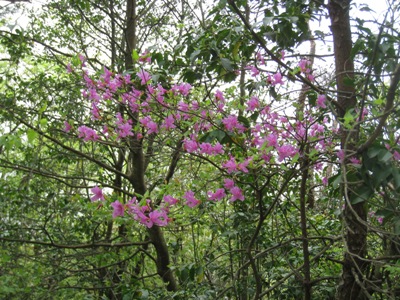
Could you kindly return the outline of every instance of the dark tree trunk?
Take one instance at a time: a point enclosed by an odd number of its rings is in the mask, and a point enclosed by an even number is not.
[[[167,245],[165,241],[163,231],[158,226],[154,226],[148,230],[148,233],[156,251],[157,255],[156,263],[157,267],[157,273],[167,285],[167,289],[170,291],[177,291],[177,284],[174,275],[169,266],[170,262],[170,257]],[[129,145],[128,168],[130,175],[130,182],[134,188],[134,192],[139,195],[144,195],[147,189],[146,185],[145,176],[146,167],[144,155],[143,142],[133,137],[130,140]],[[137,37],[136,33],[137,28],[138,16],[136,13],[136,9],[137,5],[136,0],[127,0],[126,13],[126,24],[125,37],[126,41],[125,60],[125,66],[127,70],[133,67],[132,51],[136,49],[137,45]],[[137,114],[133,116],[134,125],[138,118]]]
[[[364,260],[367,254],[367,226],[362,222],[366,221],[366,209],[364,201],[353,205],[349,202],[350,196],[350,181],[343,189],[343,199],[346,199],[344,211],[345,237],[345,253],[341,279],[337,291],[337,299],[343,300],[366,299],[366,287],[363,283],[363,278],[367,265]],[[355,107],[357,103],[354,85],[348,83],[354,78],[354,64],[350,54],[352,48],[351,31],[349,13],[351,0],[330,0],[328,6],[334,43],[334,49],[336,73],[337,95],[337,100],[339,107],[337,112],[339,118],[343,118],[346,112],[350,109]],[[341,148],[348,154],[355,150],[355,129],[351,130],[341,127]]]

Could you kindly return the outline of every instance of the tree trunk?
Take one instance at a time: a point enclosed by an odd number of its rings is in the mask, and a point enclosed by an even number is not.
[[[343,300],[366,299],[367,295],[366,288],[363,283],[363,278],[367,265],[364,259],[367,254],[367,227],[364,222],[367,218],[365,203],[361,202],[356,204],[350,204],[350,190],[348,184],[343,187],[343,199],[346,199],[343,217],[346,230],[345,235],[345,253],[341,279],[337,291],[337,299]],[[351,0],[330,0],[328,6],[334,43],[334,50],[336,73],[338,112],[338,116],[341,120],[348,110],[355,107],[357,103],[354,84],[350,84],[354,77],[354,64],[350,54],[352,48],[351,31],[349,13]],[[355,150],[354,130],[341,127],[341,147],[347,155]],[[343,166],[346,167],[346,159]]]
[[[157,254],[156,266],[158,275],[160,276],[167,285],[167,290],[172,291],[177,291],[177,284],[174,275],[169,266],[170,262],[170,258],[167,245],[165,241],[164,234],[160,227],[154,225],[152,228],[148,229],[148,233]],[[129,143],[128,169],[130,174],[129,179],[134,189],[134,192],[139,195],[144,195],[147,189],[146,185],[145,176],[146,166],[144,156],[143,141],[139,140],[134,137],[131,137]],[[133,67],[132,51],[136,49],[137,43],[137,36],[136,32],[138,19],[136,12],[137,5],[136,0],[127,0],[126,13],[126,23],[125,38],[126,42],[125,59],[125,68],[128,70]],[[138,120],[139,114],[135,113],[132,119],[134,125]]]

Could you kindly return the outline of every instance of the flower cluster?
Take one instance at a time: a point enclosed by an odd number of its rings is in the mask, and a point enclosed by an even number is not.
[[[244,104],[242,114],[238,114],[236,109],[229,108],[227,99],[229,95],[218,89],[208,101],[198,101],[192,93],[193,87],[185,82],[173,85],[168,89],[161,85],[154,83],[152,74],[141,65],[135,75],[125,74],[116,74],[105,68],[97,80],[92,78],[84,68],[82,76],[86,85],[81,94],[90,102],[90,126],[84,125],[77,127],[77,136],[85,142],[96,142],[102,140],[115,143],[124,143],[129,139],[141,140],[149,136],[169,135],[179,137],[182,145],[181,151],[209,161],[221,172],[224,183],[215,183],[214,190],[207,192],[207,199],[216,202],[228,198],[230,202],[245,201],[245,189],[236,178],[248,175],[250,171],[268,164],[290,164],[303,155],[301,145],[306,143],[312,146],[317,153],[323,154],[332,143],[326,136],[326,127],[329,122],[326,118],[321,121],[314,119],[311,108],[304,112],[304,116],[301,120],[292,118],[274,111],[266,104],[261,96],[252,95]],[[178,200],[167,194],[161,204],[154,207],[149,199],[144,205],[135,198],[125,204],[118,201],[111,203],[113,210],[113,217],[122,216],[127,213],[140,223],[148,227],[157,226],[166,226],[170,220],[168,213]],[[199,206],[201,202],[192,190],[186,190],[182,196],[185,205],[191,208]],[[268,75],[267,83],[273,86],[284,84],[284,75],[277,73]],[[309,61],[302,60],[299,64],[299,68],[309,79],[313,79]],[[101,188],[96,187],[91,190],[94,195],[92,201],[105,200]],[[316,104],[318,108],[326,108],[326,96],[318,95]],[[74,126],[65,121],[63,129],[71,135],[74,131]],[[152,62],[147,52],[138,59],[142,63]],[[106,115],[111,107],[119,106],[118,114]],[[258,75],[258,68],[248,67],[254,77]],[[83,68],[85,60],[81,59]]]

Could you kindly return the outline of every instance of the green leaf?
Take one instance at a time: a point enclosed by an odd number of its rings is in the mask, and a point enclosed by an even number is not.
[[[238,119],[239,122],[243,124],[246,128],[249,128],[250,126],[250,122],[247,118],[243,116],[239,116]]]
[[[139,59],[139,55],[137,51],[135,50],[132,51],[132,56],[133,62],[134,62],[136,63]]]
[[[196,50],[192,53],[191,53],[190,57],[190,61],[193,63],[196,59],[197,57],[201,52],[201,50]]]
[[[201,142],[205,142],[210,143],[216,139],[218,142],[222,143],[222,142],[226,136],[226,133],[223,131],[218,129],[216,130],[215,130],[205,133],[200,139]]]
[[[228,71],[233,71],[233,69],[232,64],[230,60],[226,58],[221,58],[221,63],[224,69]]]
[[[372,189],[369,186],[363,185],[353,193],[351,194],[350,198],[350,202],[353,204],[361,203],[362,202],[367,201],[374,193]]]
[[[393,155],[392,154],[390,151],[385,148],[383,148],[379,151],[378,156],[378,160],[382,162],[386,162],[391,159]]]
[[[377,146],[373,146],[368,149],[367,154],[369,158],[373,158],[379,154],[379,153],[382,148],[382,147]]]
[[[400,174],[399,169],[395,168],[392,168],[392,173],[394,184],[396,190],[400,188]]]
[[[28,141],[31,145],[36,138],[37,138],[38,134],[36,131],[30,128],[27,131],[27,135]]]

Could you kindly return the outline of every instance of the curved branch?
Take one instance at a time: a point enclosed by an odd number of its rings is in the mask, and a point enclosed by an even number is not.
[[[394,105],[394,100],[396,92],[397,86],[400,80],[400,64],[398,64],[394,72],[388,91],[386,98],[386,103],[384,112],[379,121],[379,123],[374,131],[366,142],[357,149],[357,153],[361,153],[370,147],[376,139],[380,134],[384,125],[392,110]]]
[[[68,249],[85,249],[90,248],[107,247],[111,247],[118,248],[132,246],[141,246],[146,245],[150,243],[150,241],[138,242],[115,243],[109,243],[101,242],[95,243],[77,244],[73,245],[65,244],[60,244],[52,242],[47,242],[31,240],[19,239],[8,238],[4,237],[0,237],[0,241],[25,244],[39,245],[57,248]]]

